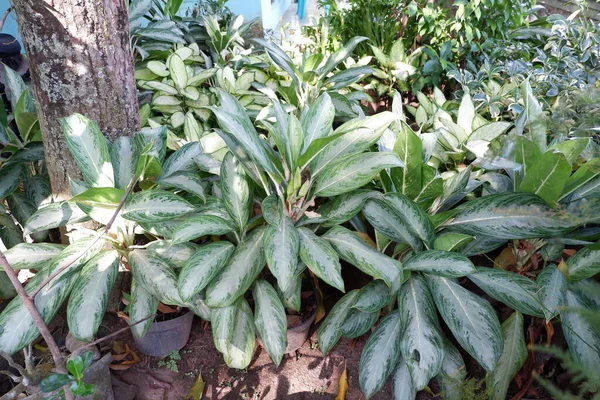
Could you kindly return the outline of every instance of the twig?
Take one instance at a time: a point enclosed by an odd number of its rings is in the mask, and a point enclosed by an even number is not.
[[[12,6],[5,11],[5,12],[0,20],[0,31],[2,31],[3,27],[8,16],[12,10]]]
[[[68,374],[66,366],[60,350],[43,319],[32,300],[28,295],[18,279],[17,275],[6,259],[2,251],[0,251],[0,263],[8,277],[35,323],[37,328],[45,341],[50,351],[56,367],[56,370],[60,373]],[[68,386],[64,386],[65,398],[68,400],[73,400],[74,397]]]
[[[134,187],[137,182],[137,179],[132,179],[125,193],[115,211],[103,230],[99,232],[95,239],[89,245],[81,254],[81,255],[73,260],[69,263],[62,267],[55,270],[47,277],[41,282],[39,286],[35,288],[29,296],[32,299],[52,280],[59,275],[68,268],[91,249],[98,241],[112,226],[118,215],[118,214],[124,205],[126,200],[131,193]]]
[[[15,369],[24,377],[27,373],[26,369],[25,369],[15,362],[11,356],[3,351],[0,350],[0,356],[6,360],[9,366]]]
[[[129,324],[126,328],[122,328],[110,334],[96,340],[81,347],[79,348],[81,349],[93,346],[106,340],[119,335],[121,333],[130,329],[131,327],[141,323],[147,320],[156,316],[158,314],[153,314],[136,322],[132,324]]]

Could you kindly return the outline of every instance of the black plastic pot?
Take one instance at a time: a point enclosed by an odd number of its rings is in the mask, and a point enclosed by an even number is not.
[[[189,339],[194,313],[190,311],[181,316],[171,320],[153,323],[147,333],[143,338],[138,338],[134,335],[134,339],[138,350],[147,355],[158,357],[164,357],[173,351],[179,350],[185,346]]]
[[[77,396],[75,400],[113,400],[115,397],[112,388],[112,381],[109,366],[112,361],[112,354],[108,352],[105,356],[91,364],[84,372],[84,376],[83,381],[88,384],[92,384],[94,387],[94,393],[91,395],[83,397]]]

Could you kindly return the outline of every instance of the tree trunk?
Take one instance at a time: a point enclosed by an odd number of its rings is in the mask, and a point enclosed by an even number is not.
[[[66,146],[58,120],[73,113],[80,113],[97,122],[105,136],[111,140],[124,135],[131,135],[138,129],[139,121],[132,52],[129,40],[128,9],[125,0],[12,0],[28,58],[33,91],[42,132],[48,171],[54,198],[63,199],[70,197],[68,177],[80,178],[80,173]]]

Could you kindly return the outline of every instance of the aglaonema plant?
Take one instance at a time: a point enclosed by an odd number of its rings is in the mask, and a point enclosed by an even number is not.
[[[208,319],[208,312],[200,294],[183,301],[178,293],[175,268],[195,250],[196,245],[188,243],[180,245],[158,240],[160,233],[168,233],[173,221],[199,211],[193,203],[201,203],[206,199],[203,183],[194,158],[202,152],[199,143],[185,145],[166,159],[166,128],[142,130],[134,138],[122,137],[109,145],[95,123],[80,115],[76,114],[62,120],[66,142],[83,176],[85,181],[72,180],[73,197],[66,201],[51,203],[39,208],[24,224],[24,235],[68,225],[73,227],[69,234],[71,243],[67,246],[47,243],[22,243],[6,251],[7,262],[15,269],[33,269],[38,271],[25,288],[28,294],[32,298],[45,322],[49,322],[68,296],[67,321],[71,332],[78,340],[93,341],[103,316],[109,292],[115,281],[120,265],[131,268],[134,279],[134,291],[131,318],[134,334],[142,336],[150,326],[159,301],[176,306],[187,307]],[[35,324],[23,303],[17,298],[8,304],[0,316],[0,327],[12,327],[0,331],[0,350],[12,355],[33,341],[39,334]],[[147,234],[152,241],[141,248],[135,245],[136,234]],[[97,230],[81,224],[91,220],[96,222]]]
[[[232,197],[230,208],[239,214],[235,219],[241,234],[247,232],[239,256],[233,255],[229,265],[219,272],[207,289],[205,301],[212,309],[211,319],[215,344],[232,366],[243,367],[251,360],[255,333],[251,323],[253,317],[265,348],[277,365],[281,359],[285,346],[286,321],[284,317],[284,307],[299,310],[302,275],[306,268],[319,279],[337,289],[344,291],[339,252],[320,235],[321,226],[333,226],[346,222],[359,213],[367,197],[379,195],[375,190],[361,190],[383,169],[402,165],[396,154],[366,151],[375,144],[385,129],[395,118],[391,113],[383,113],[376,116],[350,120],[333,131],[334,107],[327,93],[308,106],[300,119],[286,113],[279,102],[273,101],[271,116],[259,121],[268,133],[268,140],[262,138],[237,100],[224,91],[218,91],[221,107],[211,108],[223,130],[217,130],[232,153],[225,158],[223,165],[229,164],[236,174],[221,169],[222,199]],[[398,288],[402,279],[399,263],[363,244],[360,249],[371,259],[354,260],[354,265],[366,273],[384,280],[385,284]],[[261,202],[260,218],[267,223],[253,229],[247,228],[252,191]],[[265,264],[277,282],[277,291],[265,280],[256,280]],[[255,306],[254,315],[243,295],[253,285]],[[232,363],[230,358],[240,354],[240,348],[244,354],[245,363]]]
[[[465,197],[472,168],[466,168],[443,183],[436,170],[425,164],[428,156],[418,135],[403,122],[393,122],[390,137],[395,138],[394,149],[404,165],[382,172],[386,193],[368,198],[362,208],[362,214],[375,231],[378,249],[394,256],[393,260],[410,278],[395,291],[386,290],[385,282],[377,279],[361,289],[349,292],[335,305],[319,329],[318,335],[321,351],[328,352],[342,335],[351,338],[364,334],[374,325],[382,312],[384,317],[368,339],[359,364],[359,383],[366,398],[371,397],[393,376],[394,399],[411,399],[435,377],[440,382],[444,398],[461,399],[461,383],[465,376],[465,365],[460,354],[443,333],[438,314],[461,347],[487,371],[487,389],[491,399],[505,398],[511,381],[527,357],[523,327],[524,316],[549,320],[559,315],[560,304],[578,305],[591,303],[566,285],[566,278],[554,267],[547,267],[535,282],[517,273],[474,265],[467,256],[489,251],[512,239],[562,238],[581,225],[581,217],[551,208],[535,193],[505,193],[491,194],[455,205]],[[600,336],[595,328],[581,318],[560,314],[572,354],[591,364],[599,357]],[[515,310],[514,314],[501,324],[490,302],[461,285],[465,277],[494,299]],[[341,254],[345,248],[341,238],[360,239],[346,228],[336,226],[322,236]],[[574,269],[587,271],[578,276],[583,279],[593,275],[595,268],[588,253],[573,261]],[[357,257],[348,248],[349,260]]]

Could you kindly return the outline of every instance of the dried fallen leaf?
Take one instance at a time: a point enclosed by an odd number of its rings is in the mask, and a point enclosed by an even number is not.
[[[377,249],[377,245],[376,244],[370,237],[370,236],[364,233],[356,231],[353,231],[358,237],[371,247],[375,249]]]
[[[110,369],[118,371],[123,371],[128,369],[132,367],[132,365],[114,364],[110,364],[109,367]]]
[[[517,263],[517,260],[512,247],[506,247],[494,260],[494,264],[498,267],[505,270],[509,269]]]
[[[347,391],[348,391],[348,378],[347,373],[346,362],[344,362],[344,370],[340,376],[339,381],[339,389],[337,394],[334,400],[345,400]]]
[[[159,303],[158,310],[159,311],[164,314],[175,313],[179,311],[177,309],[166,305],[162,303]]]
[[[317,295],[317,308],[316,312],[315,321],[313,322],[317,323],[326,316],[326,312],[323,299],[323,294],[319,285],[319,281],[313,274],[313,278]]]
[[[200,373],[196,379],[190,390],[184,399],[185,400],[200,400],[202,399],[205,386],[205,382],[204,382],[202,377]]]

